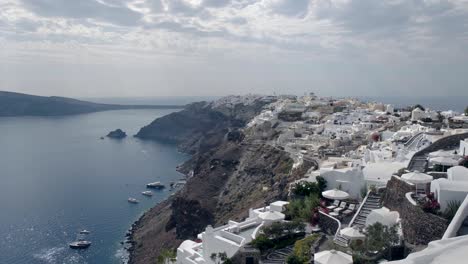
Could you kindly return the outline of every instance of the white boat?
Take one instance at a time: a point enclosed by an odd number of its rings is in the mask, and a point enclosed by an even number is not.
[[[90,234],[90,231],[89,231],[85,229],[82,230],[78,233],[83,234]]]
[[[128,202],[131,203],[135,204],[139,203],[139,200],[138,200],[134,198],[130,198],[132,197],[128,198]]]
[[[150,191],[143,191],[142,194],[146,196],[150,196],[149,197],[153,196],[153,193]]]
[[[161,189],[165,188],[165,185],[158,181],[156,182],[149,183],[145,186],[148,188]]]
[[[76,241],[69,244],[69,247],[73,249],[83,249],[88,248],[91,244],[91,242],[90,241],[80,240],[81,241]]]

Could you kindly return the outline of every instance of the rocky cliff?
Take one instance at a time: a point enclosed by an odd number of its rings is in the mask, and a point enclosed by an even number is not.
[[[250,129],[244,129],[245,124],[261,111],[264,103],[258,101],[249,105],[238,105],[227,107],[204,103],[193,104],[184,110],[156,120],[137,134],[138,137],[148,139],[170,139],[177,143],[182,149],[193,154],[192,158],[183,164],[179,169],[184,172],[193,171],[193,176],[189,178],[185,187],[173,197],[146,213],[136,225],[132,237],[134,245],[131,251],[130,263],[153,263],[162,248],[176,248],[183,239],[193,238],[209,224],[217,226],[225,223],[230,219],[240,219],[247,216],[249,208],[262,206],[272,201],[286,198],[288,183],[295,179],[300,178],[311,165],[307,163],[293,170],[293,162],[286,152],[252,139],[251,135],[256,134]]]

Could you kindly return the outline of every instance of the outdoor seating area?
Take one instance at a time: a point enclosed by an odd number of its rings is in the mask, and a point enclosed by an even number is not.
[[[326,206],[329,215],[339,219],[349,216],[355,213],[355,212],[358,207],[358,203],[346,201],[349,197],[348,193],[341,190],[335,189],[322,192],[322,196],[327,199],[332,201],[329,206]]]

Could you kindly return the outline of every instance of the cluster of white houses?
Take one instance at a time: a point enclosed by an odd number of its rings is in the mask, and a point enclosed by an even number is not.
[[[416,185],[414,195],[425,195],[418,193],[418,188],[426,193],[432,192],[443,210],[454,200],[462,203],[442,240],[431,243],[427,249],[413,254],[398,263],[462,263],[454,261],[457,257],[465,256],[468,249],[468,236],[460,236],[460,230],[468,218],[468,169],[458,165],[468,154],[468,137],[460,139],[458,145],[449,149],[439,149],[422,156],[420,162],[426,164],[420,169],[414,163],[414,155],[439,140],[456,135],[468,134],[468,129],[432,128],[419,121],[430,119],[445,122],[468,122],[468,118],[453,111],[439,112],[421,109],[417,107],[411,111],[396,111],[392,105],[362,103],[354,99],[332,100],[319,98],[312,94],[299,98],[287,97],[274,99],[263,111],[248,124],[248,129],[268,125],[280,133],[276,140],[263,142],[288,151],[294,160],[296,166],[308,158],[319,161],[320,165],[318,171],[313,168],[299,181],[315,182],[318,175],[327,180],[327,190],[339,189],[357,201],[363,201],[362,190],[371,186],[382,187],[397,173],[401,179]],[[249,218],[241,222],[230,221],[227,225],[215,228],[208,226],[204,232],[199,234],[197,241],[185,240],[177,250],[177,264],[191,264],[216,263],[211,255],[223,252],[230,258],[259,234],[261,228],[274,222],[284,220],[283,211],[287,202],[277,201],[266,207],[249,210]],[[369,222],[376,217],[391,218],[393,223],[398,223],[398,212],[387,212],[385,208],[365,216]],[[339,154],[328,156],[319,156],[319,151],[326,153],[327,149],[332,152],[337,149],[342,149]],[[357,143],[350,150],[345,147]],[[360,212],[358,208],[352,222]],[[242,99],[235,97],[236,103]],[[409,194],[408,199],[414,202]]]
[[[231,221],[226,225],[215,228],[208,226],[203,233],[198,234],[199,241],[186,240],[177,248],[177,263],[195,264],[212,263],[216,263],[216,259],[212,258],[212,254],[225,253],[229,259],[233,256],[244,246],[256,238],[261,228],[276,222],[282,221],[286,218],[283,212],[288,202],[281,201],[277,201],[265,207],[254,209],[250,209],[248,218],[241,222]]]

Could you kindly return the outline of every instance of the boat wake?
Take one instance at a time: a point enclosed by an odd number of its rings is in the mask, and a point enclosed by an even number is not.
[[[87,263],[85,259],[81,256],[78,254],[70,254],[66,248],[64,247],[52,247],[54,248],[45,249],[33,255],[34,258],[38,260],[42,263],[53,264],[74,264],[76,263],[85,264]]]

